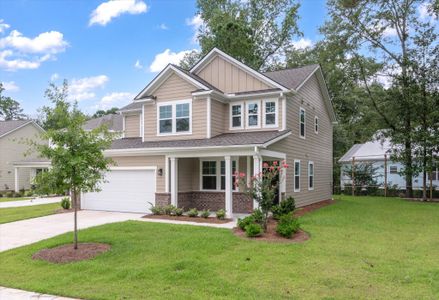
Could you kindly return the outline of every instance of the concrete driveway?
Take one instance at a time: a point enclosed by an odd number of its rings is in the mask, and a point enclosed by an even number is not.
[[[3,224],[0,225],[0,252],[22,246],[30,244],[59,235],[64,233],[73,231],[73,213],[62,213],[53,215],[25,220]],[[105,224],[130,220],[139,220],[144,214],[95,211],[86,211],[78,211],[78,228],[81,229]]]

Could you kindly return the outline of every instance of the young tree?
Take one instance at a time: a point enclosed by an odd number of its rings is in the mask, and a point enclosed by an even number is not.
[[[4,119],[5,120],[16,120],[25,119],[27,115],[23,114],[23,110],[20,106],[19,102],[18,102],[14,100],[10,97],[4,96],[2,94],[5,89],[4,89],[2,84],[0,81],[0,117]]]
[[[112,136],[106,127],[97,128],[91,131],[85,131],[82,127],[86,120],[85,116],[78,108],[76,103],[72,105],[67,100],[68,86],[65,81],[61,89],[51,84],[50,88],[46,91],[46,95],[52,103],[53,107],[45,107],[46,119],[52,124],[43,135],[44,139],[49,140],[50,144],[43,145],[35,143],[33,145],[43,157],[51,160],[51,168],[46,172],[42,172],[36,178],[37,189],[41,190],[70,191],[74,213],[74,248],[78,249],[77,219],[78,201],[81,193],[86,192],[99,191],[99,185],[104,179],[104,173],[108,171],[109,165],[113,162],[108,158],[104,157],[103,151],[109,147],[112,140]]]

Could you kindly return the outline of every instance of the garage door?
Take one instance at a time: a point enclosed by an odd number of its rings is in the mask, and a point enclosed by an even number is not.
[[[150,212],[150,204],[147,202],[155,203],[155,189],[156,185],[155,178],[155,170],[147,169],[115,169],[106,174],[105,181],[107,182],[101,183],[101,192],[86,193],[82,195],[82,200],[81,204],[83,209],[111,211],[126,212],[137,212],[146,213]]]

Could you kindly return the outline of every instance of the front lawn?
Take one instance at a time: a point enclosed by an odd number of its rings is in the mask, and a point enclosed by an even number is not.
[[[18,249],[0,253],[0,285],[45,293],[88,299],[116,299],[173,298],[210,299],[214,298],[233,299],[277,299],[281,298],[312,299],[439,299],[439,205],[409,202],[394,198],[364,197],[354,197],[342,196],[336,204],[322,208],[301,218],[304,229],[310,233],[312,239],[302,244],[278,244],[245,240],[234,236],[230,230],[183,225],[173,225],[132,221],[101,226],[80,231],[79,237],[81,241],[109,243],[113,246],[110,251],[92,260],[62,265],[57,265],[31,259],[32,254],[41,249],[71,242],[72,234],[67,234]]]
[[[46,204],[30,206],[19,207],[5,208],[0,208],[0,224],[17,221],[27,219],[44,216],[56,213],[56,209],[60,208],[60,203],[52,203],[50,204]]]
[[[0,202],[18,201],[25,200],[30,200],[34,198],[31,197],[15,197],[17,198],[13,197],[0,197]]]

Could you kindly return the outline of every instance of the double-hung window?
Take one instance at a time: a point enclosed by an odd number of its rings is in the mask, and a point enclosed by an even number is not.
[[[206,160],[201,162],[201,178],[202,176],[201,185],[201,189],[204,190],[219,190],[217,191],[225,190],[226,182],[226,174],[225,170],[226,168],[224,160]],[[236,179],[234,175],[237,169],[237,162],[232,160],[232,190],[236,190],[234,183]]]
[[[247,127],[251,128],[252,127],[259,127],[260,125],[260,119],[259,121],[260,115],[260,102],[258,101],[254,102],[247,102]]]
[[[300,124],[299,129],[300,133],[300,137],[305,138],[305,136],[306,116],[305,109],[301,108],[300,107],[299,121]]]
[[[301,174],[300,165],[300,160],[294,160],[294,192],[300,192],[300,172]]]
[[[313,190],[314,188],[314,163],[311,161],[309,161],[308,166],[308,190]]]
[[[318,134],[319,128],[319,120],[317,116],[315,116],[314,123],[314,130],[316,134]]]
[[[220,189],[223,190],[225,190],[226,179],[225,168],[225,161],[221,161],[221,185]],[[235,173],[236,171],[236,161],[232,161],[232,190],[235,190],[235,185],[234,183],[236,179]]]
[[[266,100],[265,102],[264,100],[264,127],[276,127],[277,125],[277,101],[270,100]]]
[[[191,129],[191,104],[189,101],[179,102],[173,103],[162,104],[158,106],[158,135],[175,134],[190,133]]]
[[[205,190],[216,190],[217,188],[217,162],[215,161],[203,161],[202,164],[202,189]]]
[[[231,106],[231,128],[235,129],[239,128],[243,128],[243,104],[234,104],[232,105]]]

